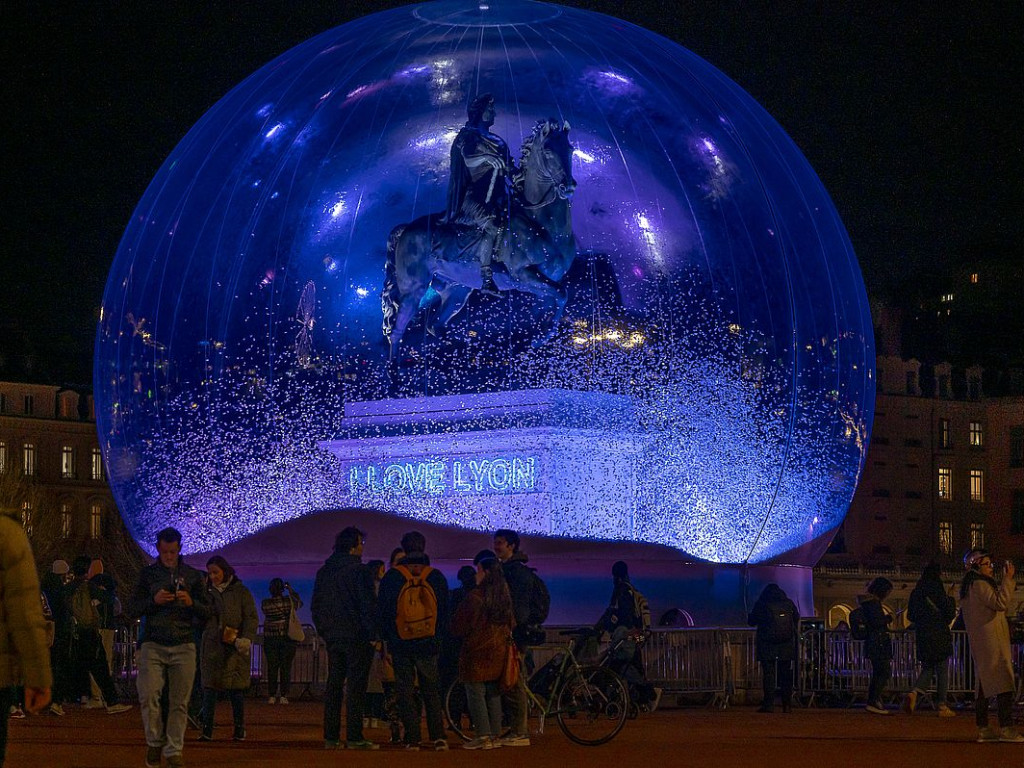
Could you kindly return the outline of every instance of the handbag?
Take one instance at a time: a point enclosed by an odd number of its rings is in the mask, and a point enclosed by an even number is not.
[[[502,692],[509,692],[516,687],[519,679],[520,669],[520,660],[518,648],[515,643],[510,633],[507,639],[506,652],[501,675],[499,679],[499,684]]]
[[[297,616],[294,603],[290,601],[290,609],[287,628],[287,638],[296,642],[303,642],[305,639],[305,634],[302,626]]]

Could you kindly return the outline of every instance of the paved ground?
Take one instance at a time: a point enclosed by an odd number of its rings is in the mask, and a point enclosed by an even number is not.
[[[415,759],[416,766],[528,766],[532,768],[572,768],[599,764],[627,768],[654,761],[664,766],[756,766],[762,768],[777,766],[825,765],[876,768],[913,765],[948,766],[986,765],[1005,766],[1024,764],[1024,744],[975,744],[972,712],[963,712],[957,719],[940,719],[930,712],[884,717],[869,715],[860,710],[800,710],[788,715],[763,715],[746,706],[721,711],[699,708],[662,710],[629,722],[613,742],[598,748],[580,747],[568,741],[554,724],[528,748],[507,748],[484,753],[455,749],[447,753],[420,752]],[[214,743],[195,742],[196,732],[190,729],[185,755],[189,768],[226,768],[233,766],[320,768],[326,766],[408,766],[413,756],[388,748],[372,753],[323,751],[319,725],[321,706],[300,701],[284,708],[250,700],[247,712],[249,739],[241,745],[230,741],[228,702],[221,703]],[[144,765],[144,746],[138,709],[119,716],[69,707],[64,719],[46,715],[11,722],[7,768],[127,768]],[[366,735],[380,742],[387,738],[383,730],[369,730]]]

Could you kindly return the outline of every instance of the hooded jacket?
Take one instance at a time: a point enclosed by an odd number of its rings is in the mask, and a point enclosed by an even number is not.
[[[956,616],[956,605],[954,599],[945,592],[939,572],[926,570],[910,595],[908,607],[908,619],[914,625],[916,639],[917,659],[927,664],[942,663],[953,654],[952,633],[949,626]]]
[[[795,603],[788,597],[782,588],[775,584],[769,584],[763,590],[748,616],[748,625],[757,627],[755,636],[756,656],[759,661],[784,660],[795,660],[797,656],[797,644],[799,636],[799,627],[800,615]],[[792,617],[792,638],[783,642],[774,642],[767,636],[774,621],[773,611],[788,609]]]
[[[512,598],[515,626],[512,633],[517,645],[522,652],[528,644],[530,609],[530,601],[533,575],[535,570],[527,565],[529,559],[527,555],[521,551],[516,551],[507,561],[502,562],[502,570]]]
[[[19,520],[17,510],[0,510],[0,688],[22,684],[34,688],[50,688],[52,684],[49,654],[38,579],[30,544]]]
[[[857,596],[858,603],[863,610],[868,630],[868,635],[864,647],[864,657],[873,660],[892,660],[892,645],[888,627],[892,617],[885,614],[881,601],[875,594],[865,593]]]

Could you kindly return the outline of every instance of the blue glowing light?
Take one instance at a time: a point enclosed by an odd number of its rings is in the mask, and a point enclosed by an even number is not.
[[[475,528],[657,542],[712,562],[814,562],[845,514],[862,466],[872,422],[874,352],[869,309],[857,262],[835,209],[808,163],[774,120],[725,75],[681,47],[637,27],[585,11],[517,0],[489,7],[464,0],[445,1],[383,12],[328,31],[287,52],[231,91],[202,118],[162,166],[128,224],[106,286],[96,348],[97,419],[115,498],[134,535],[144,546],[168,523],[183,529],[191,549],[210,549],[316,510],[364,506],[424,520]],[[471,100],[483,90],[495,95],[497,132],[516,155],[538,119],[568,121],[575,186],[570,219],[578,255],[561,277],[568,303],[556,324],[552,302],[517,290],[494,297],[473,292],[457,307],[447,304],[450,286],[435,279],[421,299],[393,360],[382,336],[381,294],[389,232],[446,206],[450,149]]]

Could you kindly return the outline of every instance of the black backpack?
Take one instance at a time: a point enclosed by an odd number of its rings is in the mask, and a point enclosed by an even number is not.
[[[768,642],[775,644],[789,642],[794,639],[794,620],[795,616],[794,607],[789,601],[770,602],[767,606],[769,617],[765,635]]]
[[[535,570],[530,569],[529,613],[527,622],[528,626],[540,626],[547,620],[550,610],[550,594],[544,582],[537,574]]]
[[[850,625],[851,635],[853,639],[862,641],[868,638],[869,631],[866,616],[863,607],[859,607],[850,612]]]

